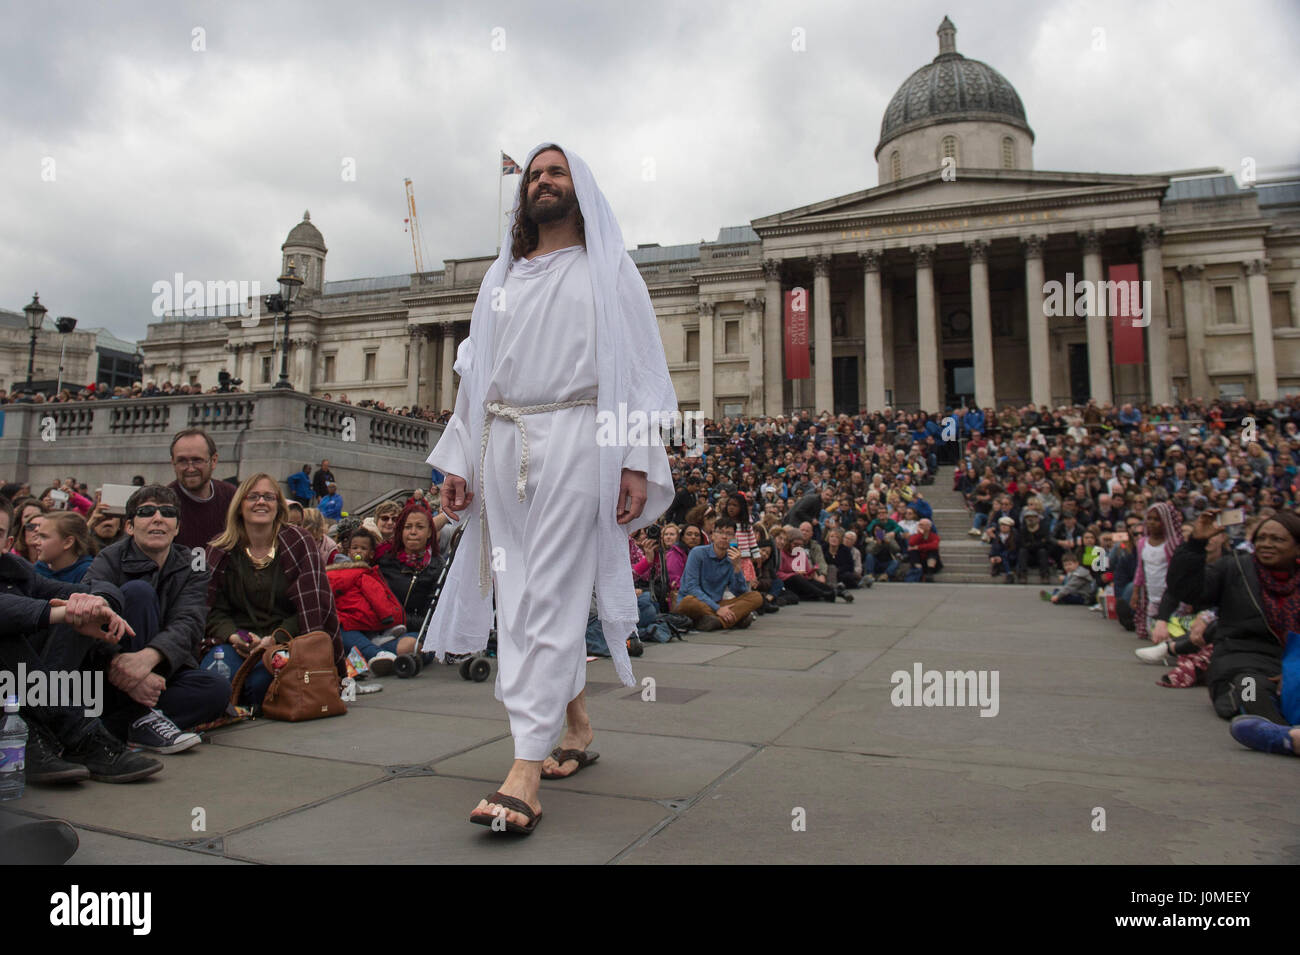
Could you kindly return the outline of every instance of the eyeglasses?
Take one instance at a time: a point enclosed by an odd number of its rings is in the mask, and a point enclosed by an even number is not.
[[[256,492],[247,494],[245,500],[254,503],[260,502],[275,503],[279,497],[274,493],[262,492]]]
[[[173,461],[174,464],[183,468],[188,468],[199,467],[209,462],[212,459],[209,457],[203,457],[199,458],[175,458]]]
[[[168,505],[162,505],[146,504],[138,507],[135,512],[137,517],[148,519],[158,514],[167,519],[175,519],[179,517],[179,510],[176,506]]]

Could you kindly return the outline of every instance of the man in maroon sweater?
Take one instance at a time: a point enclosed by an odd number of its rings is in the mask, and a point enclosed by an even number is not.
[[[212,478],[218,459],[215,441],[201,429],[186,429],[174,436],[171,446],[171,463],[177,479],[169,485],[180,500],[180,528],[175,542],[189,548],[205,547],[210,540],[224,531],[228,509],[236,490],[231,484]]]
[[[933,523],[928,519],[923,519],[918,522],[918,532],[909,537],[907,558],[915,569],[907,576],[909,580],[913,579],[916,567],[920,569],[920,580],[924,582],[933,581],[933,575],[942,569],[942,563],[939,557],[940,536],[933,530]]]

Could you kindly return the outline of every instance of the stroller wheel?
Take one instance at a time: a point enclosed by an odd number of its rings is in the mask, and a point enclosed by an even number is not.
[[[404,679],[408,679],[418,674],[420,665],[418,660],[413,654],[407,654],[397,657],[394,665],[395,671],[400,678]]]
[[[461,661],[458,667],[458,671],[461,679],[469,681],[471,678],[469,668],[472,658],[468,658]]]
[[[475,682],[484,682],[491,673],[491,663],[487,658],[481,657],[477,657],[468,662],[468,669],[469,677]]]

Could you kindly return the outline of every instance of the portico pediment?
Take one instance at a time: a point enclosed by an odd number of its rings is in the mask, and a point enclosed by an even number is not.
[[[937,171],[756,219],[750,225],[762,236],[824,228],[830,229],[878,215],[889,216],[924,210],[927,215],[971,213],[976,215],[993,206],[1001,207],[1017,202],[1036,207],[1046,202],[1058,205],[1110,204],[1121,198],[1143,198],[1158,202],[1168,184],[1168,177],[1031,171],[1025,170],[957,170],[955,179],[946,179]]]

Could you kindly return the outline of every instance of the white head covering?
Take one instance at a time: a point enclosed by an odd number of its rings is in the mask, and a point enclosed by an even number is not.
[[[628,422],[636,411],[665,416],[679,409],[669,374],[657,320],[645,283],[625,248],[621,229],[587,165],[575,152],[544,142],[529,152],[524,170],[544,148],[559,148],[566,155],[583,223],[596,317],[598,393],[598,420],[618,421],[620,405]],[[647,499],[640,517],[625,525],[617,524],[618,491],[628,448],[610,445],[599,448],[599,518],[596,542],[575,542],[574,546],[598,547],[597,604],[603,631],[618,675],[625,685],[635,685],[625,638],[636,629],[638,613],[628,549],[629,532],[653,522],[667,509],[674,495],[670,464],[662,444],[632,452],[647,471]],[[468,522],[432,621],[426,646],[441,653],[477,651],[485,646],[492,620],[491,589],[484,595],[479,588],[480,542],[478,501],[473,502],[462,519]],[[459,346],[454,369],[461,377],[456,410],[470,436],[469,447],[477,450],[482,439],[484,402],[493,363],[493,290],[503,286],[512,260],[511,234],[521,212],[517,197],[498,257],[485,275],[472,315],[469,337]],[[472,475],[465,475],[470,489],[478,492],[477,454]],[[651,438],[658,437],[658,429],[650,428]]]

